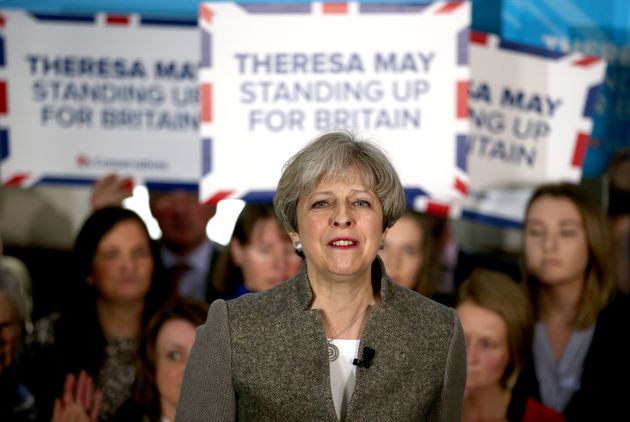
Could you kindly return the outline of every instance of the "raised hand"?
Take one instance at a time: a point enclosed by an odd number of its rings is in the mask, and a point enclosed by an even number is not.
[[[94,210],[108,206],[120,206],[125,198],[132,196],[133,182],[130,178],[124,178],[114,174],[110,174],[95,182],[92,188],[90,200],[92,207]]]
[[[99,416],[103,400],[103,394],[95,386],[92,377],[82,370],[77,378],[74,374],[68,374],[65,379],[63,396],[55,400],[51,422],[94,422],[98,421]]]

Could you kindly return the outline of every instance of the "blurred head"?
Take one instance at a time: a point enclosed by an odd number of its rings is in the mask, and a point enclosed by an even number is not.
[[[389,229],[385,238],[384,247],[379,253],[384,262],[387,273],[394,281],[406,287],[426,295],[431,295],[431,288],[428,267],[433,256],[434,243],[432,239],[432,232],[426,216],[408,209],[393,226]]]
[[[533,313],[526,295],[514,281],[504,274],[484,269],[477,269],[463,282],[458,291],[456,309],[461,322],[467,345],[467,372],[466,391],[499,386],[504,389],[511,389],[527,359],[532,347],[534,323]]]
[[[165,246],[174,253],[180,255],[185,255],[191,252],[207,239],[206,232],[207,223],[216,214],[216,205],[204,204],[200,203],[197,192],[179,190],[166,192],[150,191],[150,206],[152,214],[157,221],[162,232],[162,241]]]
[[[167,416],[170,420],[174,420],[175,411],[179,397],[184,370],[195,338],[195,329],[204,323],[207,316],[208,306],[204,303],[193,298],[175,297],[164,304],[150,320],[146,330],[142,347],[140,351],[140,368],[134,389],[133,398],[136,403],[146,410],[151,420],[159,420],[161,415]]]
[[[0,374],[12,365],[16,358],[19,351],[24,330],[25,315],[26,309],[26,299],[16,279],[6,270],[0,267]]]
[[[95,289],[99,300],[118,302],[129,302],[144,301],[152,283],[154,264],[151,242],[147,229],[140,217],[132,211],[118,207],[106,207],[93,212],[84,223],[76,239],[74,250],[76,266],[79,276]]]
[[[298,272],[302,260],[296,253],[287,233],[282,230],[278,223],[272,206],[263,204],[247,204],[243,209],[236,222],[232,238],[229,247],[229,253],[235,265],[240,268],[244,285],[247,290],[251,292],[263,291],[281,282],[293,277]]]
[[[274,206],[280,222],[289,233],[294,243],[301,242],[308,265],[309,277],[317,273],[323,276],[342,276],[367,274],[376,256],[385,231],[395,223],[405,210],[405,197],[398,175],[384,152],[368,141],[358,139],[348,132],[332,132],[324,135],[309,144],[291,158],[284,167],[274,199]]]
[[[614,281],[611,276],[610,236],[604,215],[587,194],[574,185],[566,183],[544,185],[536,189],[529,201],[526,210],[522,252],[526,284],[536,315],[540,316],[539,297],[542,289],[571,284],[582,290],[575,322],[575,326],[579,328],[587,327],[595,321],[600,310],[608,303],[614,288]]]
[[[616,152],[609,164],[607,171],[607,177],[609,181],[608,190],[608,215],[625,215],[630,214],[630,148],[623,148]]]

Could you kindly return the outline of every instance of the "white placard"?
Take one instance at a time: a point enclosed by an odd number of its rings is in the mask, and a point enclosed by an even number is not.
[[[471,195],[466,200],[468,209],[491,218],[496,217],[513,222],[521,222],[527,194],[519,201],[511,199],[510,190],[529,191],[541,183],[562,181],[579,182],[592,127],[592,117],[598,90],[604,79],[606,64],[602,59],[577,53],[565,54],[505,41],[492,34],[473,33],[471,39],[471,77],[469,103],[471,132],[468,155],[468,170]],[[493,198],[491,205],[487,203],[489,198]]]
[[[114,172],[134,178],[139,183],[172,183],[195,187],[209,160],[199,136],[199,106],[198,89],[199,35],[196,22],[158,20],[136,15],[37,15],[24,12],[3,10],[1,14],[3,24],[0,31],[4,48],[0,68],[0,77],[4,83],[0,96],[0,104],[6,105],[0,112],[3,185],[25,186],[43,183],[89,183],[104,174]]]
[[[285,160],[327,129],[349,129],[380,144],[388,153],[397,169],[410,198],[427,195],[433,201],[447,203],[465,194],[467,181],[461,155],[457,161],[458,144],[468,131],[465,96],[468,78],[468,29],[470,21],[470,7],[467,2],[400,5],[345,3],[273,4],[212,3],[204,3],[201,9],[202,47],[201,93],[202,111],[201,137],[211,143],[212,166],[201,183],[201,199],[212,202],[231,197],[251,198],[273,194]]]

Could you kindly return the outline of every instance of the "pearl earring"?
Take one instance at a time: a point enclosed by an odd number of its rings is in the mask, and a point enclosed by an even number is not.
[[[303,248],[302,244],[299,240],[294,243],[294,247],[296,251],[298,254],[303,253]]]

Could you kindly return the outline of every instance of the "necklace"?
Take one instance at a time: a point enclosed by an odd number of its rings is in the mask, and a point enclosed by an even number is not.
[[[365,310],[358,315],[349,325],[334,335],[329,339],[327,339],[328,355],[330,363],[334,361],[339,357],[339,351],[336,345],[332,343],[333,341],[352,327],[360,320],[361,320],[366,313],[370,309],[371,305],[368,305]]]

